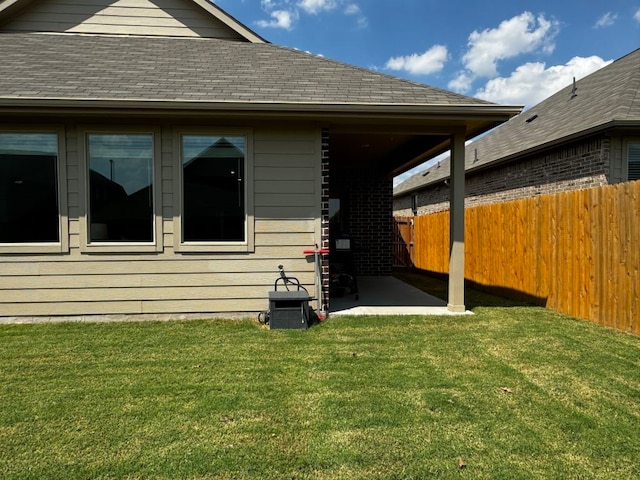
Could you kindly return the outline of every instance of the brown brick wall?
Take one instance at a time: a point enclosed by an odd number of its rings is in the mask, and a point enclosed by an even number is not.
[[[351,227],[354,237],[356,249],[354,253],[358,275],[387,275],[392,273],[392,180],[382,180],[379,176],[369,175],[364,170],[356,177],[359,181],[353,187],[351,194]]]
[[[386,178],[374,169],[358,168],[332,170],[331,182],[344,192],[348,192],[349,214],[348,227],[353,246],[353,257],[356,274],[368,276],[387,275],[392,274],[393,243],[392,245],[393,226],[392,211],[393,191],[392,180]]]
[[[603,135],[572,143],[550,151],[515,162],[497,166],[477,173],[468,173],[466,183],[466,206],[470,207],[508,201],[545,194],[595,187],[608,184],[610,168],[609,156],[610,148],[610,138]],[[448,209],[449,187],[440,183],[425,191],[413,192],[418,194],[418,214],[428,214]],[[411,195],[395,199],[394,204],[394,214],[398,216],[411,216]]]

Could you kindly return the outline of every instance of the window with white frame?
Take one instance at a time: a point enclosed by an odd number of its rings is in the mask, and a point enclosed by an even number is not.
[[[62,235],[61,230],[58,176],[59,160],[58,134],[54,132],[18,132],[0,131],[0,244],[16,245],[21,244],[60,244]]]
[[[627,156],[628,164],[627,174],[628,174],[627,178],[629,181],[636,180],[640,180],[640,141],[635,142],[628,142]]]
[[[154,182],[154,133],[86,133],[87,214],[87,244],[97,244],[114,243],[118,244],[141,243],[151,244],[155,241]]]
[[[249,142],[246,134],[185,133],[179,135],[180,161],[178,176],[180,180],[181,200],[179,233],[181,246],[187,250],[192,247],[207,245],[213,250],[247,250],[252,243],[249,221],[250,211],[247,191],[250,183],[247,178],[247,169]]]

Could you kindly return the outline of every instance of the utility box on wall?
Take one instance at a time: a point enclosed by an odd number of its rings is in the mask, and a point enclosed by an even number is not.
[[[306,329],[309,325],[309,293],[303,290],[297,291],[275,291],[269,292],[269,323],[270,329]]]

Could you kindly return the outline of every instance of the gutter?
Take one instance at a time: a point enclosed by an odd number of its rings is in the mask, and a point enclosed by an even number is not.
[[[357,103],[338,102],[328,103],[317,102],[307,103],[285,102],[187,101],[175,100],[103,99],[80,98],[76,99],[52,98],[48,99],[0,98],[0,111],[9,111],[13,113],[19,113],[25,109],[36,111],[48,111],[52,109],[77,111],[83,113],[90,109],[95,113],[101,111],[120,111],[129,113],[133,110],[139,111],[143,110],[156,113],[164,111],[172,115],[182,111],[191,114],[195,112],[212,113],[239,113],[287,114],[291,115],[312,114],[317,117],[354,116],[369,116],[376,115],[385,116],[421,117],[428,116],[435,118],[464,119],[471,116],[475,120],[486,120],[493,121],[510,118],[521,111],[520,107],[506,106],[491,104],[470,104],[466,105]]]

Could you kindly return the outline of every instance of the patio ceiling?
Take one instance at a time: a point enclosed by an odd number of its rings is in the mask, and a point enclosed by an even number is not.
[[[370,167],[379,168],[388,175],[393,176],[398,174],[412,165],[421,163],[415,159],[421,158],[427,152],[437,150],[449,141],[449,137],[445,135],[421,135],[397,133],[332,133],[330,135],[330,149],[332,162],[339,166],[350,167],[365,164]]]
[[[451,139],[453,135],[462,133],[467,140],[487,131],[507,120],[513,115],[513,111],[482,115],[482,107],[472,112],[468,112],[466,117],[451,119],[430,118],[428,114],[423,118],[415,118],[401,119],[391,118],[386,125],[377,119],[370,123],[365,121],[361,124],[353,124],[340,119],[329,122],[330,136],[330,153],[332,162],[340,166],[351,167],[365,164],[378,169],[390,177],[398,175],[422,163],[451,148]]]

